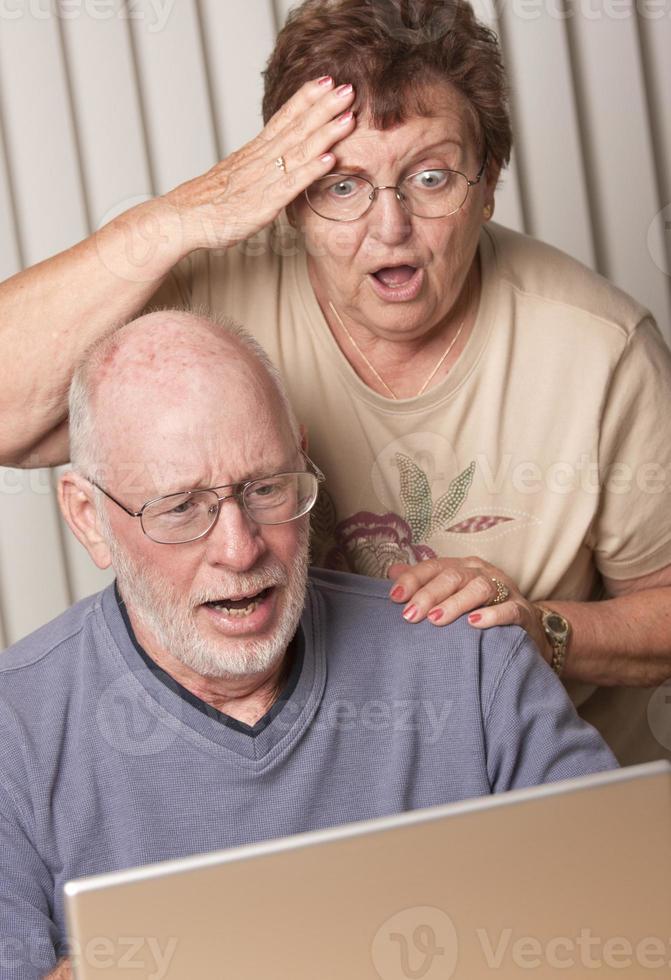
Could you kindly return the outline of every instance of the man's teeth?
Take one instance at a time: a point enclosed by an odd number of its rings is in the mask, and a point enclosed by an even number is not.
[[[226,612],[231,618],[243,618],[252,614],[261,603],[261,599],[254,599],[246,607],[234,607],[228,606],[225,602],[217,603],[211,603],[212,607]]]
[[[223,611],[232,618],[243,618],[252,614],[258,607],[266,597],[268,590],[266,589],[254,596],[237,599],[225,599],[218,601],[212,601],[207,603],[210,607]]]

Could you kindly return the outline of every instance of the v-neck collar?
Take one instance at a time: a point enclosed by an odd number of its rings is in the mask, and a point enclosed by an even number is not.
[[[127,618],[116,599],[115,586],[110,586],[102,595],[101,606],[102,616],[113,641],[128,669],[125,676],[124,696],[133,697],[142,708],[164,725],[167,731],[196,743],[209,753],[228,755],[239,763],[247,763],[256,768],[264,768],[285,755],[310,723],[320,704],[326,681],[326,656],[322,627],[323,617],[322,600],[313,586],[308,585],[306,600],[295,642],[302,648],[302,655],[295,656],[282,696],[252,731],[247,725],[222,723],[233,720],[203,703],[185,689],[152,661],[136,640]],[[156,739],[157,746],[167,741]]]
[[[208,717],[253,738],[262,732],[280,711],[295,689],[301,671],[305,646],[302,630],[299,626],[287,649],[286,656],[290,665],[290,670],[280,693],[268,711],[252,726],[238,720],[222,712],[190,691],[155,662],[139,642],[132,626],[126,605],[115,581],[114,588],[116,601],[127,631],[136,650],[146,665],[163,684]]]

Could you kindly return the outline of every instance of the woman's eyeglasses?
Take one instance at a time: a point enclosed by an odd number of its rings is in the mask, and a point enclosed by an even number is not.
[[[356,175],[333,173],[315,182],[305,191],[306,202],[316,214],[328,220],[345,222],[360,219],[371,209],[380,191],[393,190],[398,201],[410,214],[425,218],[437,218],[446,217],[460,210],[467,198],[470,188],[479,183],[485,171],[487,160],[486,156],[475,180],[470,180],[462,172],[446,169],[427,169],[410,174],[397,185],[375,186],[366,178]]]

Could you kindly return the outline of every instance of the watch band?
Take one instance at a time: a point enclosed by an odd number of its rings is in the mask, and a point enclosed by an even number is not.
[[[550,643],[552,650],[550,665],[552,669],[558,676],[562,674],[565,664],[571,630],[569,622],[559,613],[540,605],[536,605],[541,615],[541,624],[544,632]]]
[[[564,666],[566,657],[567,647],[566,640],[553,645],[553,652],[550,666],[557,676],[561,676]]]

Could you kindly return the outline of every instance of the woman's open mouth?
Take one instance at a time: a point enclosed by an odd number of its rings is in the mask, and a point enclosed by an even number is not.
[[[388,302],[405,302],[416,298],[421,289],[423,281],[423,269],[408,265],[399,265],[397,266],[383,267],[372,273],[368,277],[373,289],[378,296]]]

